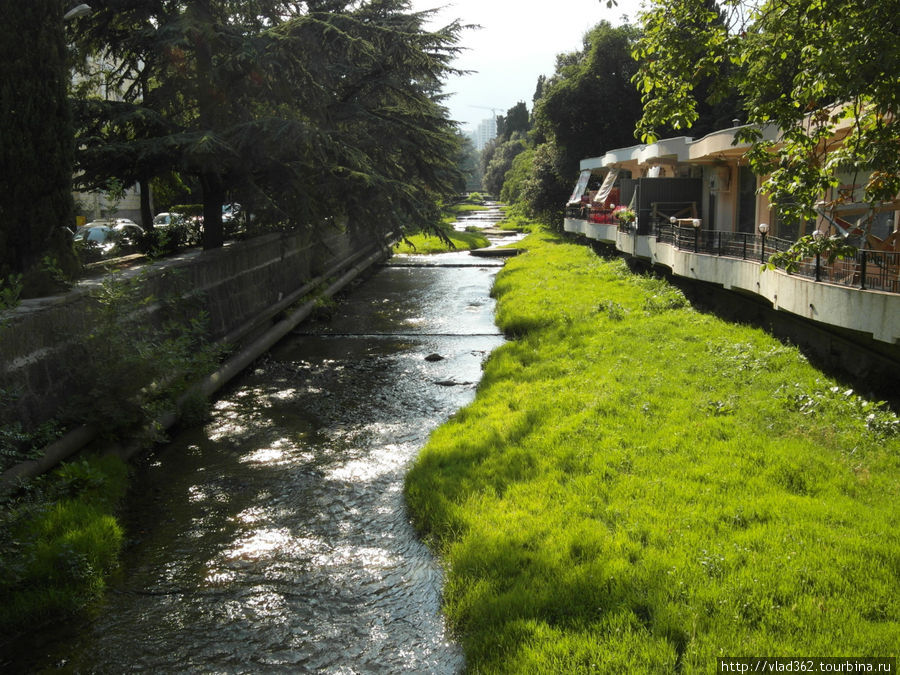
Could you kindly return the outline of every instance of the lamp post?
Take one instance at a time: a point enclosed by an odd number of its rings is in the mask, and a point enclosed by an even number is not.
[[[695,253],[699,253],[699,233],[702,222],[700,219],[694,218],[692,221],[692,225],[694,229],[694,233]]]
[[[813,232],[813,237],[817,244],[816,250],[815,271],[815,281],[818,282],[821,280],[821,255],[818,244],[824,238],[824,232],[818,229]]]
[[[758,230],[761,236],[761,242],[760,261],[761,265],[765,263],[765,250],[766,238],[769,227],[767,223],[760,223],[758,226]]]

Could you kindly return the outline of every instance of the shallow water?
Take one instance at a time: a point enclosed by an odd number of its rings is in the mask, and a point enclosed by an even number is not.
[[[461,253],[434,258],[408,257],[400,267],[384,267],[339,302],[330,321],[303,325],[245,373],[215,404],[207,425],[180,433],[139,466],[126,523],[133,540],[125,552],[122,571],[101,606],[86,623],[35,637],[5,669],[9,672],[190,672],[241,673],[280,672],[404,672],[457,673],[464,665],[461,650],[450,638],[440,616],[441,571],[409,523],[402,496],[404,474],[432,430],[472,399],[485,357],[503,341],[495,327],[489,290],[498,267]],[[432,267],[437,259],[449,267]]]

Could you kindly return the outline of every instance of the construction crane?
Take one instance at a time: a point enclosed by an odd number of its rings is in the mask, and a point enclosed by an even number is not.
[[[494,119],[498,118],[497,117],[497,112],[498,110],[502,111],[504,109],[500,108],[491,107],[476,105],[470,105],[469,107],[479,108],[489,110],[492,112]]]

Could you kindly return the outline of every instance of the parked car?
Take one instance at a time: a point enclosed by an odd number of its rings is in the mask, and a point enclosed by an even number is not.
[[[103,255],[110,253],[115,248],[132,248],[137,246],[144,235],[144,230],[130,219],[122,219],[93,221],[78,229],[72,238],[76,242],[82,242],[86,245],[98,247]]]
[[[164,212],[156,215],[153,220],[153,224],[154,228],[163,228],[183,223],[186,220],[183,214],[172,212]]]

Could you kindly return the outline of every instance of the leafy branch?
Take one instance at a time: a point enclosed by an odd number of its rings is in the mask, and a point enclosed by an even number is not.
[[[800,265],[804,260],[818,256],[826,259],[829,265],[838,259],[855,258],[858,249],[845,241],[843,237],[836,235],[826,237],[824,236],[807,235],[802,237],[787,250],[773,254],[762,268],[772,270],[778,267],[783,267],[787,273],[793,273],[799,270]]]

